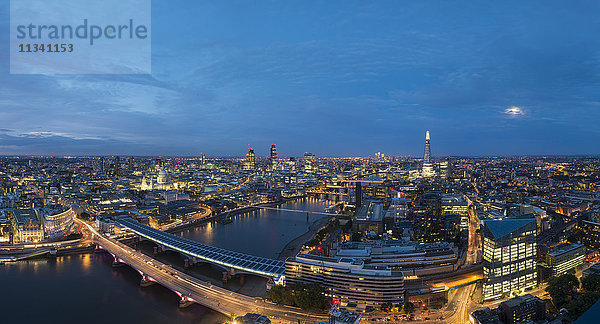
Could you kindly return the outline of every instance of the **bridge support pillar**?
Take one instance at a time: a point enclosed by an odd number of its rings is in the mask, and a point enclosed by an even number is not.
[[[153,285],[155,282],[151,280],[150,279],[147,275],[143,274],[140,282],[140,286],[143,287],[147,287]]]
[[[229,272],[227,271],[223,271],[225,272],[222,272],[223,277],[222,278],[222,282],[227,282],[230,277],[231,277]]]
[[[115,268],[123,266],[125,264],[120,259],[115,257],[115,259],[112,263],[112,267]]]
[[[222,281],[225,282],[226,282],[234,276],[236,275],[235,269],[230,269],[227,271],[225,271],[221,274],[223,274]]]
[[[194,302],[190,300],[187,296],[181,296],[181,300],[179,302],[179,308],[185,308],[193,304]]]

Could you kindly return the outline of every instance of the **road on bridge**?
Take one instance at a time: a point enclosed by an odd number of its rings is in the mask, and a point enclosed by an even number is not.
[[[243,315],[249,312],[258,313],[288,322],[301,323],[310,323],[329,319],[326,315],[315,314],[306,312],[298,308],[283,306],[268,302],[261,299],[244,295],[213,285],[209,282],[205,282],[158,261],[126,245],[103,236],[88,223],[84,222],[86,226],[94,235],[94,239],[96,243],[119,259],[163,286],[194,302],[198,303],[220,312],[228,316]]]

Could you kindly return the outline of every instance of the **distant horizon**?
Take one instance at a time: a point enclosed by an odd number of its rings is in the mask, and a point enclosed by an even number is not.
[[[151,74],[63,75],[10,74],[8,45],[0,54],[4,64],[0,65],[0,155],[88,155],[191,156],[210,151],[213,156],[243,155],[250,143],[260,156],[267,154],[270,143],[276,142],[281,155],[294,156],[309,150],[320,156],[366,156],[378,151],[398,155],[422,156],[426,130],[431,131],[432,156],[505,156],[580,155],[599,154],[600,122],[600,38],[590,31],[600,30],[600,2],[577,3],[504,1],[491,3],[467,1],[398,2],[385,0],[367,3],[362,1],[320,2],[310,0],[301,2],[153,1],[148,32],[151,36]],[[10,15],[9,0],[0,4],[1,41],[9,45]],[[71,7],[60,14],[69,15]]]
[[[25,154],[19,155],[4,155],[0,154],[0,158],[89,158],[112,157],[156,158],[201,158],[201,155],[132,155],[124,154],[80,155],[73,154],[57,155],[39,155],[35,154],[29,155]],[[465,155],[442,155],[438,156],[432,155],[432,159],[459,158],[457,159],[468,158],[600,158],[600,153],[595,154],[583,154],[565,155],[559,154],[525,155],[473,155],[469,156]],[[214,159],[243,159],[246,155],[213,155],[205,154],[205,158]],[[346,155],[334,156],[323,156],[315,155],[317,159],[322,158],[371,158],[375,156],[375,152],[373,155],[353,156]],[[387,155],[386,153],[385,157],[416,159],[423,159],[423,156],[409,155]],[[278,158],[303,158],[303,155],[278,155]],[[268,155],[256,155],[256,158],[268,158]]]

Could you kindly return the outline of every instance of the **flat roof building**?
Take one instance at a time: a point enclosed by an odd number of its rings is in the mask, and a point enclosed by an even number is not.
[[[441,199],[441,210],[442,214],[456,214],[460,215],[460,230],[468,230],[468,220],[469,222],[468,213],[468,203],[462,195],[450,194],[444,194]]]
[[[499,306],[500,312],[500,318],[504,323],[508,324],[523,323],[532,320],[543,320],[546,315],[546,302],[538,297],[528,294],[520,296],[517,296],[501,303]]]
[[[585,260],[585,255],[586,249],[584,245],[575,243],[576,244],[562,244],[552,249],[546,256],[546,262],[552,269],[552,274],[558,276],[578,266],[582,265]]]
[[[379,241],[370,243],[352,242],[340,243],[337,248],[331,250],[331,255],[341,258],[349,258],[365,262],[365,264],[383,266],[396,270],[402,270],[405,276],[418,276],[449,272],[457,270],[460,264],[458,248],[451,243],[420,243],[394,240],[392,241]]]
[[[43,227],[36,209],[15,209],[10,212],[12,216],[11,220],[13,231],[13,239],[14,243],[39,242],[44,239]]]
[[[536,218],[519,218],[520,219],[485,220],[482,227],[483,247],[483,266],[484,286],[483,290],[484,300],[496,299],[520,293],[527,289],[535,287],[537,283],[536,256]]]
[[[365,308],[369,306],[379,306],[383,303],[399,303],[403,301],[404,289],[404,277],[401,271],[393,270],[381,265],[369,265],[361,261],[348,258],[326,257],[304,254],[298,254],[297,256],[288,258],[285,264],[285,271],[286,283],[290,284],[297,283],[310,283],[318,284],[324,288],[328,296],[339,301],[341,305],[356,304],[358,308]]]
[[[358,211],[354,217],[353,222],[354,231],[369,232],[374,232],[378,234],[383,233],[384,228],[383,224],[384,210],[384,206],[383,202],[375,201],[368,201],[363,204]]]

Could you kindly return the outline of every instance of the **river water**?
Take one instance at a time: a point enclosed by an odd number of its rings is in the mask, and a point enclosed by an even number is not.
[[[307,223],[307,214],[303,213],[280,210],[269,210],[261,209],[232,216],[233,222],[228,224],[214,223],[205,224],[182,232],[182,236],[208,245],[215,246],[253,255],[276,259],[285,245],[297,237],[307,232],[309,225],[315,221],[326,216],[317,214],[309,214]],[[302,210],[323,212],[331,203],[312,198],[307,198],[279,205],[281,209]]]
[[[104,254],[89,253],[46,259],[24,261],[0,265],[0,323],[38,322],[47,323],[221,323],[227,318],[201,305],[194,305],[182,310],[178,308],[178,297],[169,290],[158,285],[143,288],[139,286],[140,276],[136,271],[126,266],[115,269],[111,267],[112,258]],[[180,234],[203,243],[264,257],[275,258],[287,243],[306,232],[310,224],[323,216],[311,215],[307,224],[306,214],[271,210],[260,210],[235,216],[232,223],[226,224],[212,223],[184,231]],[[303,199],[280,205],[285,209],[322,211],[330,204],[316,199]]]

